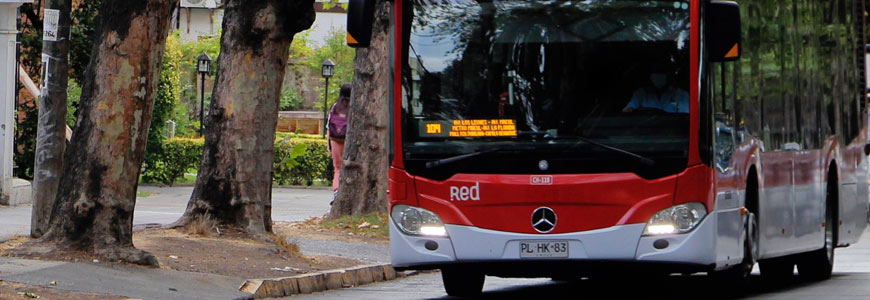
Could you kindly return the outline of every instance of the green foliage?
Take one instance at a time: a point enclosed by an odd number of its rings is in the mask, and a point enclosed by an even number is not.
[[[348,2],[341,3],[337,0],[330,0],[328,1],[324,1],[323,4],[323,8],[324,10],[328,10],[332,8],[333,7],[340,5],[344,10],[347,10],[348,6]]]
[[[375,212],[366,215],[354,217],[355,216],[344,216],[334,220],[324,220],[320,225],[321,229],[336,230],[352,233],[357,236],[372,236],[384,238],[389,238],[388,215],[386,212]],[[368,222],[370,226],[360,228],[359,226]]]
[[[217,70],[217,60],[220,53],[220,32],[217,36],[211,37],[200,37],[196,42],[186,43],[179,43],[182,59],[181,68],[184,72],[198,77],[197,70],[197,58],[203,53],[208,54],[211,58],[211,73],[207,76],[213,76]]]
[[[151,122],[153,126],[160,125],[163,129],[166,121],[171,120],[176,123],[176,137],[194,137],[198,135],[199,121],[200,90],[198,85],[201,78],[197,70],[197,58],[203,53],[208,54],[212,59],[211,67],[212,73],[206,76],[207,81],[213,80],[217,67],[217,61],[220,51],[220,36],[210,37],[202,37],[193,42],[184,42],[177,31],[171,33],[167,41],[165,57],[173,57],[172,63],[174,67],[173,76],[169,77],[167,73],[162,73],[161,78],[170,79],[173,81],[161,81],[161,86],[167,93],[175,94],[170,98],[175,99],[166,118],[157,124],[156,119]],[[210,102],[211,90],[206,88],[206,108]],[[160,104],[159,100],[155,105],[155,116]],[[164,61],[164,70],[168,67]]]
[[[331,158],[326,150],[326,140],[318,138],[280,137],[275,140],[275,153],[273,165],[274,183],[281,185],[312,185],[316,180],[330,181],[332,177],[331,168]],[[158,155],[146,156],[142,178],[143,182],[171,185],[183,181],[185,172],[194,172],[199,166],[201,159],[204,140],[200,138],[169,138],[162,143],[163,152]]]
[[[79,106],[82,91],[81,87],[75,79],[70,78],[68,82],[67,93],[67,109],[66,122],[69,127],[74,130],[77,116],[77,109]]]
[[[287,111],[296,110],[299,106],[301,104],[302,100],[298,92],[293,87],[289,85],[285,85],[282,90],[279,107],[279,111]]]
[[[290,47],[289,59],[292,61],[301,61],[306,59],[310,57],[313,53],[313,49],[311,48],[310,31],[306,30],[307,31],[300,32],[293,36],[293,40]]]
[[[164,141],[166,137],[166,123],[173,115],[181,90],[180,81],[182,56],[179,46],[179,37],[177,33],[173,33],[167,38],[165,47],[157,93],[151,119],[146,146],[146,161],[156,162],[161,160],[156,157],[167,156],[163,153],[167,151]],[[143,179],[147,181],[167,182],[171,184],[173,176],[178,176],[177,171],[161,172],[160,169],[172,169],[178,166],[166,166],[157,163],[146,165],[143,174]],[[183,176],[183,169],[179,175]]]
[[[300,164],[298,160],[299,157],[305,154],[309,144],[303,143],[297,143],[291,147],[283,145],[284,141],[276,141],[275,150],[275,160],[273,164],[273,170],[275,173],[274,180],[282,184],[286,184],[283,182],[289,182],[289,178],[284,178],[285,176],[290,174],[290,170],[297,168]],[[289,153],[285,153],[288,151],[289,149]]]
[[[147,155],[143,165],[142,180],[149,183],[160,183],[168,185],[172,185],[180,180],[184,178],[184,173],[190,169],[194,169],[198,168],[201,158],[204,141],[202,138],[171,138],[163,141],[161,144],[162,151],[151,155]]]
[[[157,193],[146,191],[137,191],[136,195],[138,199],[139,198],[145,198],[153,196],[157,194]]]
[[[220,52],[220,34],[213,37],[201,37],[197,40],[192,42],[180,42],[179,46],[181,53],[181,61],[179,66],[181,74],[181,78],[179,83],[180,89],[180,101],[173,113],[172,119],[176,122],[176,136],[192,137],[196,136],[199,129],[199,116],[200,94],[199,83],[201,80],[201,76],[197,71],[197,60],[200,55],[204,53],[208,54],[212,59],[210,71],[212,72],[206,76],[206,80],[210,82],[214,80],[217,70],[217,63]],[[207,108],[212,90],[206,88],[205,92]]]
[[[351,83],[353,78],[355,51],[354,49],[346,45],[346,31],[342,30],[335,30],[330,33],[324,46],[314,50],[310,58],[306,59],[306,65],[316,74],[321,74],[321,67],[323,62],[327,59],[332,60],[335,65],[335,74],[330,80],[330,84],[328,92],[328,106],[331,106],[337,100],[340,86],[345,83]],[[323,79],[321,79],[322,84],[315,86],[322,96],[324,86]],[[322,102],[318,101],[318,108],[322,111]]]
[[[173,107],[172,120],[176,122],[176,137],[193,137],[197,136],[198,125],[198,121],[193,121],[188,113],[188,107],[183,103],[179,103]]]
[[[152,120],[149,135],[149,141],[153,137],[162,140],[165,135],[165,123],[173,117],[181,92],[181,78],[182,74],[181,69],[184,58],[180,48],[180,38],[177,32],[169,35],[166,41],[157,94],[152,115]]]
[[[19,178],[31,180],[33,177],[34,162],[36,143],[38,116],[38,112],[37,108],[26,105],[18,105],[18,112],[24,116],[15,127],[15,155],[13,155],[14,164],[16,167],[14,172],[14,176]]]
[[[98,12],[98,8],[103,0],[88,0],[86,1],[77,1],[77,5],[71,10],[71,16],[73,23],[71,28],[70,51],[70,77],[80,82],[83,82],[84,73],[90,60],[90,56],[94,41],[94,29]]]
[[[279,139],[304,139],[325,140],[320,136],[322,135],[312,134],[291,133],[283,132],[276,132],[276,138]]]
[[[311,185],[317,180],[331,181],[332,175],[330,171],[327,175],[328,165],[331,165],[331,158],[326,148],[326,140],[322,139],[312,139],[292,138],[290,139],[276,139],[275,146],[275,160],[273,164],[274,175],[273,180],[279,185]]]

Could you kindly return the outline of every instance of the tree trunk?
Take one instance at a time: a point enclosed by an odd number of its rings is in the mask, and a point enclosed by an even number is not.
[[[43,74],[41,85],[35,158],[34,175],[32,186],[33,203],[31,225],[31,235],[35,238],[41,237],[48,229],[59,183],[62,175],[65,144],[67,104],[67,93],[70,41],[70,26],[71,0],[49,0],[46,4],[46,8],[59,11],[58,19],[54,22],[50,21],[44,24],[57,24],[56,30],[50,30],[54,39],[48,38],[43,40],[43,54],[42,58]]]
[[[229,0],[226,4],[217,77],[206,122],[204,151],[194,190],[185,213],[173,226],[185,226],[196,219],[206,217],[212,218],[222,225],[236,228],[256,238],[266,239],[266,232],[271,230],[270,218],[266,215],[271,207],[271,189],[274,140],[278,114],[279,99],[291,43],[295,34],[310,27],[314,20],[313,0],[295,1],[267,0]]]
[[[91,58],[83,83],[80,113],[70,147],[65,154],[63,175],[58,191],[50,229],[40,241],[60,250],[79,250],[107,260],[156,265],[158,261],[149,253],[135,249],[132,242],[132,227],[137,185],[159,77],[160,65],[168,29],[170,12],[176,1],[167,0],[125,1],[103,1],[100,10],[100,18]]]
[[[388,201],[386,195],[388,172],[388,98],[388,91],[391,87],[389,83],[389,44],[391,1],[379,1],[376,7],[372,39],[370,47],[357,49],[354,65],[354,79],[349,110],[348,131],[343,157],[338,194],[327,218],[332,219],[348,215],[360,215],[387,210]]]

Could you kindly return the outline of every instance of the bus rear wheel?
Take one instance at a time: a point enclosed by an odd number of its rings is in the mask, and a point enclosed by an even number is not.
[[[482,291],[486,275],[467,268],[452,267],[441,269],[443,283],[446,292],[449,296],[458,297],[465,297],[474,296],[480,294]]]

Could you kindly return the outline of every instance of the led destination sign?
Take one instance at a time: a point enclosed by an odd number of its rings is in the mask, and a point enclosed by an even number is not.
[[[510,119],[490,119],[488,120],[465,120],[431,121],[421,121],[419,128],[421,137],[448,137],[453,138],[476,137],[516,137],[517,133],[515,121]]]

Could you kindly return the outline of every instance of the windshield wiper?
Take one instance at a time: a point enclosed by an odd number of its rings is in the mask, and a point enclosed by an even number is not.
[[[590,144],[595,146],[633,158],[644,166],[651,167],[655,165],[655,161],[651,159],[637,154],[632,152],[604,144],[584,137],[578,136],[573,136],[569,138],[575,138],[579,140],[578,142],[570,146],[569,149],[581,144],[584,143]]]
[[[584,137],[576,136],[569,137],[580,140],[578,142],[570,146],[569,149],[584,143],[589,144],[614,152],[633,158],[644,166],[651,167],[655,165],[655,161],[640,155],[628,151],[604,144],[595,141]],[[491,148],[486,150],[478,151],[436,160],[428,162],[424,165],[429,169],[453,163],[481,155],[496,152],[504,151],[506,148]]]
[[[429,169],[448,164],[463,160],[481,155],[499,151],[503,148],[492,148],[486,150],[478,151],[466,154],[459,155],[442,159],[431,161],[426,163],[426,168],[430,168]]]

